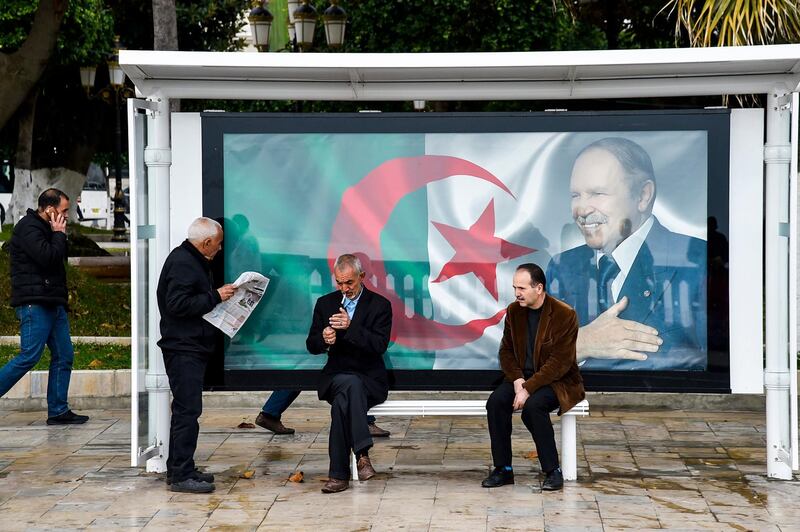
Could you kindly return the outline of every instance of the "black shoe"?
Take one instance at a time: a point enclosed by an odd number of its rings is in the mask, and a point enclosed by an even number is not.
[[[193,493],[209,493],[215,491],[215,486],[213,483],[205,482],[194,478],[190,478],[185,480],[171,484],[170,490],[174,492]]]
[[[564,484],[562,472],[559,467],[547,473],[541,489],[544,491],[557,491],[562,489]]]
[[[204,482],[213,483],[215,479],[213,474],[209,473],[202,472],[195,468],[191,478]],[[166,477],[166,481],[167,485],[172,485],[172,475],[168,472]]]
[[[57,416],[47,418],[46,423],[48,425],[82,424],[88,421],[90,417],[83,415],[79,415],[68,409],[67,411]]]
[[[285,435],[292,434],[296,431],[292,428],[285,427],[280,420],[260,412],[255,421],[255,424],[278,435]]]
[[[509,470],[499,467],[495,467],[491,474],[487,478],[482,481],[481,486],[487,488],[492,488],[514,483],[514,475],[513,470]]]

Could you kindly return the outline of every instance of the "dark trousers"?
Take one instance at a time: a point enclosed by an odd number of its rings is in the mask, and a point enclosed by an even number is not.
[[[350,452],[358,453],[366,451],[374,444],[369,432],[366,414],[369,409],[380,402],[377,398],[370,396],[365,385],[358,375],[350,374],[338,374],[333,377],[331,385],[325,398],[331,405],[331,426],[329,440],[329,456],[330,460],[329,477],[339,479],[348,479],[350,475]]]
[[[269,397],[262,408],[262,412],[266,415],[274,418],[280,420],[283,412],[295,401],[301,392],[298,390],[275,390]],[[375,416],[367,416],[367,423],[375,423],[376,419]]]
[[[187,352],[164,352],[164,361],[172,395],[169,453],[167,463],[167,474],[171,477],[173,482],[180,482],[193,476],[195,468],[194,455],[196,449],[199,431],[198,419],[202,413],[202,399],[203,383],[208,357],[202,354]]]
[[[529,397],[522,410],[521,415],[523,422],[532,435],[537,451],[542,471],[549,472],[559,466],[559,462],[552,424],[550,420],[550,412],[560,405],[550,385],[540,388]],[[513,405],[515,394],[513,383],[503,382],[490,396],[486,404],[493,462],[495,467],[512,466],[512,446],[511,441]]]
[[[262,408],[264,414],[279,420],[281,419],[282,414],[300,394],[300,390],[275,390],[269,397]]]

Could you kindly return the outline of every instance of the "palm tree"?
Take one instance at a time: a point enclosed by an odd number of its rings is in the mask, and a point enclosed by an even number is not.
[[[792,0],[669,0],[662,10],[677,14],[676,25],[676,39],[680,37],[681,33],[685,28],[691,46],[699,47],[774,44],[796,42],[800,41],[800,1]]]

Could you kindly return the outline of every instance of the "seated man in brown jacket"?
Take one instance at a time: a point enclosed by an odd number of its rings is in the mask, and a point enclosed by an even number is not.
[[[499,350],[500,365],[505,375],[504,381],[490,396],[486,404],[494,468],[491,474],[482,482],[482,486],[491,488],[514,483],[511,437],[513,411],[521,410],[522,421],[533,436],[542,470],[547,475],[541,489],[550,491],[562,489],[563,482],[550,414],[557,407],[559,416],[585,398],[582,379],[576,361],[577,315],[571,307],[547,294],[545,274],[537,264],[528,263],[518,266],[513,278],[516,302],[509,305],[506,312],[504,331]]]

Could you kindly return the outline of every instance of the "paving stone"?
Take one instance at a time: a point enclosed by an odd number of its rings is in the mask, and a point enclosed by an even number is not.
[[[794,530],[800,520],[800,479],[780,483],[765,479],[764,415],[756,412],[598,411],[578,422],[578,482],[567,482],[563,492],[542,493],[538,460],[524,457],[535,448],[520,419],[515,416],[512,437],[516,484],[488,490],[479,486],[492,467],[486,419],[433,417],[381,419],[380,424],[393,432],[391,438],[378,440],[370,453],[379,475],[369,482],[352,482],[348,491],[328,496],[319,491],[327,475],[328,405],[288,409],[283,422],[299,431],[292,436],[276,436],[260,429],[239,429],[235,426],[258,413],[236,409],[209,409],[204,413],[196,458],[200,467],[215,474],[217,491],[209,495],[181,494],[168,491],[162,475],[129,467],[129,418],[126,410],[91,411],[92,420],[84,426],[47,427],[42,412],[0,412],[0,529],[5,530],[309,530],[320,532],[327,530],[645,530],[665,528],[684,530]],[[288,482],[288,476],[302,469],[303,483]],[[239,478],[247,468],[257,471],[252,479]]]

